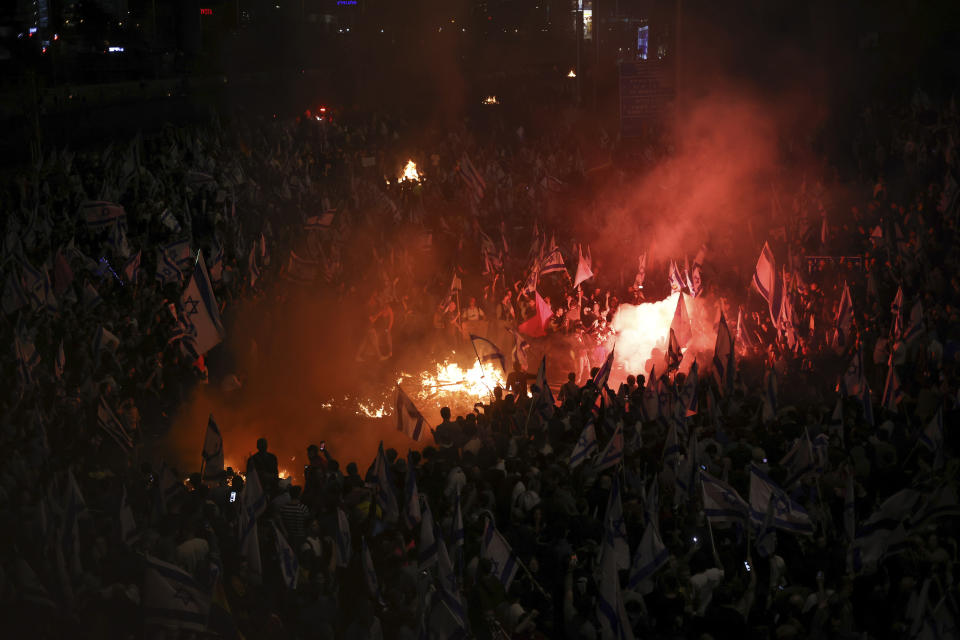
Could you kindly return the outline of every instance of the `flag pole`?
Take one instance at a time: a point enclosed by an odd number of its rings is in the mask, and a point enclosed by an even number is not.
[[[481,378],[481,382],[488,390],[492,398],[494,396],[493,391],[485,381],[485,373],[483,367],[483,363],[476,348],[475,342],[474,342],[472,333],[470,336],[470,342],[477,358],[478,363],[480,366]],[[502,355],[501,360],[502,362]]]
[[[531,415],[534,402],[533,403],[533,398],[529,398],[529,404],[528,413],[524,425],[524,437],[527,437],[528,433],[528,426]]]
[[[720,567],[722,567],[722,563],[720,562],[718,553],[715,545],[714,534],[713,534],[711,521],[709,517],[707,517],[708,533],[715,563]],[[748,538],[748,556],[749,554],[749,536]],[[748,527],[749,530],[749,524]]]
[[[206,459],[205,455],[205,451],[206,431],[204,433],[204,438],[203,445],[201,451],[201,457],[200,474],[201,484],[203,481],[203,476],[205,465]]]

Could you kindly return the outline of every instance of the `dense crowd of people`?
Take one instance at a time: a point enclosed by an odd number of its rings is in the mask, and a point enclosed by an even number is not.
[[[6,212],[2,330],[13,346],[4,358],[0,511],[4,517],[0,594],[9,622],[39,637],[184,637],[307,638],[950,637],[957,633],[957,418],[960,275],[955,107],[917,98],[893,119],[869,109],[857,153],[860,199],[850,211],[837,211],[822,185],[791,187],[792,211],[770,230],[770,243],[785,262],[763,273],[783,295],[750,296],[725,288],[713,267],[731,257],[712,245],[691,269],[648,263],[631,279],[605,272],[563,224],[558,195],[577,198],[587,171],[570,121],[541,132],[495,128],[486,139],[464,127],[410,141],[403,123],[376,115],[362,120],[309,112],[294,120],[177,130],[88,152],[57,151],[39,158],[1,198]],[[357,360],[386,363],[410,337],[434,334],[442,350],[470,342],[470,329],[483,322],[492,343],[514,347],[504,358],[506,386],[461,417],[446,409],[406,457],[383,447],[367,460],[338,460],[336,448],[308,442],[305,472],[282,479],[265,437],[242,470],[223,469],[218,427],[209,427],[205,470],[151,466],[150,448],[195,384],[242,387],[223,346],[199,354],[185,328],[184,290],[202,256],[227,335],[236,317],[267,299],[282,305],[288,288],[316,288],[363,311]],[[710,336],[711,349],[675,349],[665,335],[659,356],[640,372],[611,367],[607,357],[617,307],[671,290],[689,300],[693,332]],[[571,372],[564,384],[548,388],[534,352],[569,353],[550,366]],[[658,134],[642,142],[646,163],[669,162],[669,147]],[[421,182],[396,180],[408,156],[419,158]],[[603,134],[599,147],[608,153],[619,144]]]

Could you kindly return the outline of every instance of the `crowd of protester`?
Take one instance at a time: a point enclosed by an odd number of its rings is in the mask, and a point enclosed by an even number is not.
[[[0,510],[4,518],[0,594],[8,624],[37,637],[448,638],[742,637],[876,638],[949,637],[957,633],[957,365],[960,291],[955,107],[918,99],[889,119],[868,110],[864,126],[876,144],[857,147],[859,199],[850,211],[837,211],[820,185],[791,187],[792,209],[769,239],[783,259],[792,316],[775,318],[758,295],[736,312],[710,270],[726,256],[708,252],[699,292],[701,331],[716,334],[724,317],[735,340],[737,371],[725,376],[702,357],[699,379],[689,364],[634,372],[618,389],[607,390],[603,347],[619,301],[641,302],[644,289],[599,270],[580,287],[558,272],[530,285],[527,270],[556,244],[571,265],[579,256],[567,228],[555,226],[558,192],[572,198],[587,172],[569,122],[537,133],[499,128],[486,139],[465,127],[408,141],[404,124],[378,115],[347,123],[318,112],[287,120],[175,130],[94,151],[41,155],[1,197],[6,216],[2,331],[13,347],[4,357]],[[443,416],[407,457],[382,448],[365,460],[342,460],[322,443],[304,442],[309,462],[302,475],[283,478],[264,438],[242,473],[227,470],[220,476],[150,464],[150,446],[195,384],[243,385],[220,348],[198,355],[183,338],[181,293],[200,251],[205,260],[227,333],[239,313],[293,287],[314,287],[362,308],[371,325],[357,359],[390,360],[405,338],[436,332],[447,346],[469,340],[464,324],[486,321],[494,343],[516,345],[506,387],[470,414]],[[552,311],[542,341],[571,338],[570,376],[551,400],[525,365],[520,326],[536,314],[540,294]],[[769,531],[773,507],[715,517],[707,514],[704,483],[716,481],[753,503],[750,486],[758,472],[779,486],[810,529]],[[847,339],[836,340],[846,278],[854,301]],[[124,213],[91,225],[89,201],[119,203]],[[396,175],[408,156],[418,157],[423,181],[398,183]],[[649,265],[646,291],[667,290],[666,265]],[[650,139],[645,158],[655,164],[670,152]],[[813,255],[845,256],[845,260],[806,262]],[[795,473],[805,451],[811,466]]]

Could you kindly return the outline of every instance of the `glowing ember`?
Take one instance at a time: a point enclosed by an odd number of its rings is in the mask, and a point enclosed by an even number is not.
[[[494,95],[489,95],[481,102],[485,105],[495,105],[500,104],[496,96]]]
[[[378,406],[372,403],[366,403],[362,401],[358,403],[358,410],[357,415],[373,418],[381,418],[389,415],[387,407],[382,405]]]
[[[416,163],[411,158],[407,163],[402,174],[398,179],[399,181],[420,182],[420,175],[418,172]]]
[[[570,70],[567,75],[568,78],[575,78],[576,76],[576,72],[573,70],[575,69],[570,69]]]

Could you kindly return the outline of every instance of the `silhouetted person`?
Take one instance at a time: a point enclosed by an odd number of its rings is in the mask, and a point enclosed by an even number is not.
[[[527,394],[527,380],[536,377],[524,371],[521,365],[518,361],[514,361],[513,370],[507,377],[507,390],[518,398],[526,398]]]
[[[433,433],[434,440],[437,445],[442,448],[447,448],[453,445],[454,425],[451,421],[451,411],[449,407],[442,407],[440,411],[442,422],[436,428]]]
[[[259,451],[250,458],[257,472],[262,485],[271,492],[276,488],[279,479],[278,474],[278,461],[275,455],[267,451],[268,444],[266,438],[259,438],[257,442],[257,450]]]
[[[568,409],[576,408],[579,402],[580,389],[576,382],[576,374],[571,371],[568,375],[568,381],[561,386],[558,396],[558,399],[562,406]]]

